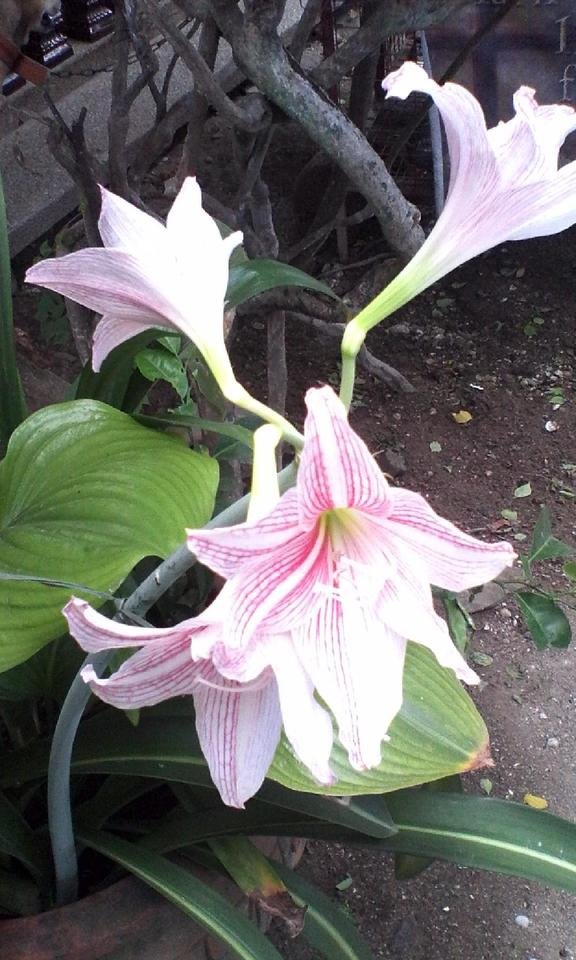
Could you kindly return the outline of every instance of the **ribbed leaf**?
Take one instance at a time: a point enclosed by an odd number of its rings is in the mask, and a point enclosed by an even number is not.
[[[46,852],[33,831],[17,809],[4,795],[0,792],[0,853],[17,859],[26,866],[35,878],[39,879],[48,875],[50,868]]]
[[[185,526],[202,526],[211,516],[218,475],[218,465],[206,456],[190,451],[176,439],[144,428],[122,413],[99,402],[83,400],[47,407],[31,416],[12,436],[7,454],[0,467],[0,571],[82,583],[95,590],[115,590],[138,560],[149,555],[165,557],[182,542]],[[39,648],[65,631],[65,622],[60,612],[71,591],[29,581],[0,580],[0,671],[26,660]]]
[[[408,880],[417,876],[435,862],[433,858],[420,856],[413,854],[400,852],[395,854],[395,875],[397,880]],[[443,792],[447,793],[451,792],[461,794],[462,792],[462,782],[460,777],[456,775],[424,785],[422,789],[434,792]]]
[[[338,780],[333,787],[320,787],[293,754],[287,741],[283,739],[267,776],[297,791],[342,795],[385,793],[482,766],[489,757],[487,729],[474,704],[451,670],[443,669],[426,648],[410,642],[408,646],[404,676],[404,703],[389,731],[390,740],[383,745],[381,762],[378,768],[360,772],[350,766],[345,751],[337,741],[333,750],[331,763]]]
[[[397,835],[376,843],[382,848],[447,860],[465,866],[519,876],[576,893],[576,824],[526,806],[491,798],[411,791],[403,791],[387,797],[387,802],[398,829]]]
[[[280,955],[261,932],[220,894],[203,883],[187,871],[156,854],[106,833],[80,829],[79,838],[81,842],[113,860],[142,880],[181,909],[214,936],[221,940],[235,956],[244,960],[281,960]]]
[[[319,890],[305,881],[302,877],[282,865],[275,865],[275,869],[298,904],[307,907],[302,935],[311,945],[317,949],[329,960],[373,960],[373,956],[369,947],[360,935],[352,922],[342,909]]]
[[[241,262],[231,266],[227,294],[227,302],[229,306],[236,306],[260,294],[276,288],[289,287],[298,287],[316,291],[337,300],[340,300],[331,288],[295,267],[272,260],[260,259],[254,259]]]

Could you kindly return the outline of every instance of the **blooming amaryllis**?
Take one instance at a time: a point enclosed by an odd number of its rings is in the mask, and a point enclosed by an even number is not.
[[[458,84],[448,83],[441,86],[414,62],[407,62],[383,80],[382,84],[388,95],[404,99],[416,90],[427,94],[436,102],[444,123],[450,160],[450,183],[445,206],[428,238],[408,264],[394,279],[347,327],[342,352],[354,355],[366,331],[457,266],[504,241],[519,240],[556,233],[576,223],[576,160],[558,169],[559,150],[567,135],[576,128],[576,111],[567,105],[538,105],[532,88],[522,86],[514,96],[515,117],[487,130],[481,106],[472,94]]]
[[[436,514],[420,494],[390,487],[365,445],[349,425],[343,405],[329,387],[308,391],[305,441],[295,487],[282,496],[275,507],[259,520],[224,529],[189,531],[188,545],[201,561],[229,580],[221,639],[211,650],[220,674],[244,682],[274,661],[277,677],[281,668],[274,646],[278,635],[290,637],[290,657],[295,655],[315,691],[336,718],[340,740],[347,750],[351,764],[360,770],[380,763],[382,740],[401,705],[404,656],[408,639],[429,647],[440,663],[469,684],[478,680],[450,639],[446,625],[434,610],[430,584],[458,591],[489,581],[514,561],[514,552],[507,543],[486,544],[466,534]]]
[[[55,291],[103,315],[94,332],[93,367],[97,372],[107,355],[118,345],[149,328],[160,327],[179,331],[196,344],[223,390],[235,383],[224,340],[223,318],[231,252],[243,239],[239,231],[222,239],[217,223],[202,209],[200,189],[194,177],[185,181],[168,214],[165,225],[121,198],[103,188],[99,228],[104,247],[84,249],[62,257],[40,261],[28,270],[25,280]]]
[[[244,683],[229,679],[217,669],[217,663],[225,644],[219,612],[225,602],[226,586],[217,601],[203,617],[183,622],[172,628],[146,628],[129,626],[104,617],[83,600],[72,598],[64,609],[70,632],[86,652],[140,647],[108,678],[99,678],[90,665],[82,670],[83,679],[100,699],[124,710],[150,706],[177,696],[193,695],[198,737],[213,780],[225,804],[241,808],[260,787],[274,755],[283,727],[295,753],[321,783],[333,782],[329,761],[333,737],[332,720],[315,698],[313,687],[297,657],[288,635],[277,635],[267,644],[260,643],[248,669],[243,669]],[[266,663],[260,656],[266,650]]]

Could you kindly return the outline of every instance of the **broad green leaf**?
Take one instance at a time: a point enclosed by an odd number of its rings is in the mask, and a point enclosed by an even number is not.
[[[576,824],[544,812],[534,810],[524,805],[489,797],[459,796],[455,794],[432,794],[421,791],[402,791],[386,798],[399,832],[388,839],[376,842],[380,848],[447,860],[465,866],[519,876],[576,893]]]
[[[564,564],[563,569],[564,572],[567,577],[574,582],[576,582],[576,561],[569,561]]]
[[[124,867],[190,916],[213,936],[217,937],[239,960],[281,960],[280,955],[263,934],[219,893],[196,878],[192,873],[154,853],[104,832],[97,832],[80,827],[79,838],[81,842]]]
[[[63,636],[40,650],[24,663],[19,664],[11,669],[0,674],[0,699],[13,701],[46,699],[62,703],[85,655],[77,643],[68,636]]]
[[[189,384],[185,366],[179,356],[165,349],[156,349],[151,346],[138,352],[135,357],[135,364],[142,375],[148,380],[152,382],[163,380],[169,383],[174,389],[183,402],[189,391]]]
[[[325,957],[329,960],[374,960],[369,947],[360,935],[352,922],[342,909],[317,888],[308,883],[298,874],[281,865],[275,865],[276,870],[297,903],[307,908],[302,936]]]
[[[309,289],[323,294],[336,300],[340,299],[329,286],[294,267],[274,260],[254,259],[231,265],[226,299],[229,306],[237,306],[258,295],[273,289],[284,287],[296,287]]]
[[[420,645],[409,643],[404,674],[404,698],[401,710],[394,720],[389,731],[390,740],[383,744],[381,764],[377,768],[360,772],[352,768],[341,745],[336,741],[330,762],[338,781],[331,787],[320,787],[293,754],[286,739],[282,740],[267,776],[294,790],[326,794],[347,795],[384,793],[430,781],[483,766],[489,756],[487,731],[484,723],[473,702],[450,670],[441,667],[431,653]]]
[[[0,174],[0,452],[3,452],[13,431],[26,416],[26,405],[23,394],[17,364],[14,336],[12,302],[12,277],[5,203],[2,180]]]
[[[565,614],[552,597],[526,592],[517,592],[516,598],[520,612],[538,649],[545,649],[549,647],[556,647],[565,648],[570,644],[571,636],[571,629],[570,624]]]
[[[8,800],[4,794],[0,793],[0,853],[17,859],[26,866],[35,879],[46,878],[50,872],[49,860],[43,845],[16,807]]]
[[[575,552],[573,548],[564,543],[553,536],[551,530],[551,523],[549,511],[547,507],[543,504],[541,511],[534,529],[532,545],[530,553],[527,559],[531,565],[535,562],[554,558],[572,556]]]
[[[185,528],[201,526],[211,517],[219,467],[211,458],[192,451],[173,438],[142,427],[125,414],[96,401],[74,401],[45,408],[32,415],[12,436],[6,457],[0,466],[0,572],[83,583],[92,590],[115,590],[136,563],[146,556],[165,557],[182,542]],[[60,611],[72,591],[30,581],[0,580],[0,671],[22,662],[43,646],[63,633],[66,625]]]

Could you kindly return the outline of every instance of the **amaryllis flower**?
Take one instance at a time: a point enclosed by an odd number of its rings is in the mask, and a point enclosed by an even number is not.
[[[216,602],[203,616],[166,629],[133,627],[110,620],[94,610],[84,601],[74,598],[64,608],[70,632],[86,652],[140,647],[109,678],[99,679],[92,667],[83,668],[82,677],[100,699],[124,710],[150,706],[179,695],[193,695],[198,737],[213,780],[225,804],[240,808],[260,787],[272,760],[283,727],[295,753],[321,783],[333,782],[329,761],[333,738],[332,720],[315,699],[312,685],[297,657],[288,635],[277,635],[267,644],[258,642],[258,649],[251,658],[250,670],[244,669],[244,683],[229,679],[215,666],[225,644],[219,614],[225,602],[225,589]],[[261,651],[266,651],[266,660],[262,660]]]
[[[245,682],[278,657],[273,650],[278,635],[288,634],[297,659],[317,693],[335,717],[340,740],[347,750],[351,764],[359,769],[375,767],[381,760],[381,743],[401,705],[404,656],[408,639],[427,646],[442,665],[452,669],[460,679],[473,684],[478,679],[451,641],[445,622],[434,611],[430,584],[458,591],[489,581],[513,561],[515,553],[507,543],[486,544],[466,534],[436,514],[420,494],[390,487],[365,445],[349,426],[345,410],[329,386],[308,391],[304,446],[295,488],[284,494],[273,509],[257,521],[223,529],[189,531],[188,545],[201,561],[226,578],[227,601],[222,637],[210,650],[221,674]]]
[[[103,315],[94,333],[93,367],[96,371],[113,348],[148,328],[161,327],[179,331],[195,343],[222,387],[235,382],[224,341],[223,318],[230,254],[243,237],[238,231],[223,239],[216,223],[202,208],[200,189],[194,177],[186,179],[168,214],[165,226],[151,216],[103,188],[99,226],[104,248],[87,248],[59,258],[41,261],[28,270],[26,281],[49,288]]]
[[[444,122],[450,160],[450,183],[445,206],[428,238],[406,267],[350,324],[343,348],[344,352],[354,352],[362,338],[359,334],[368,329],[460,264],[505,241],[519,240],[556,233],[576,223],[576,160],[558,169],[558,152],[567,135],[576,128],[576,112],[566,104],[538,106],[532,88],[522,86],[514,96],[515,117],[487,130],[481,106],[472,94],[458,84],[448,83],[441,86],[414,62],[407,62],[385,78],[382,84],[388,95],[404,99],[414,91],[426,93],[435,101]]]

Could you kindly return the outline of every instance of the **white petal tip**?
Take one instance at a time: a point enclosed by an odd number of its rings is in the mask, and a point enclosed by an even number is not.
[[[93,667],[89,665],[81,670],[81,676],[83,681],[88,685],[95,681],[99,679]]]

